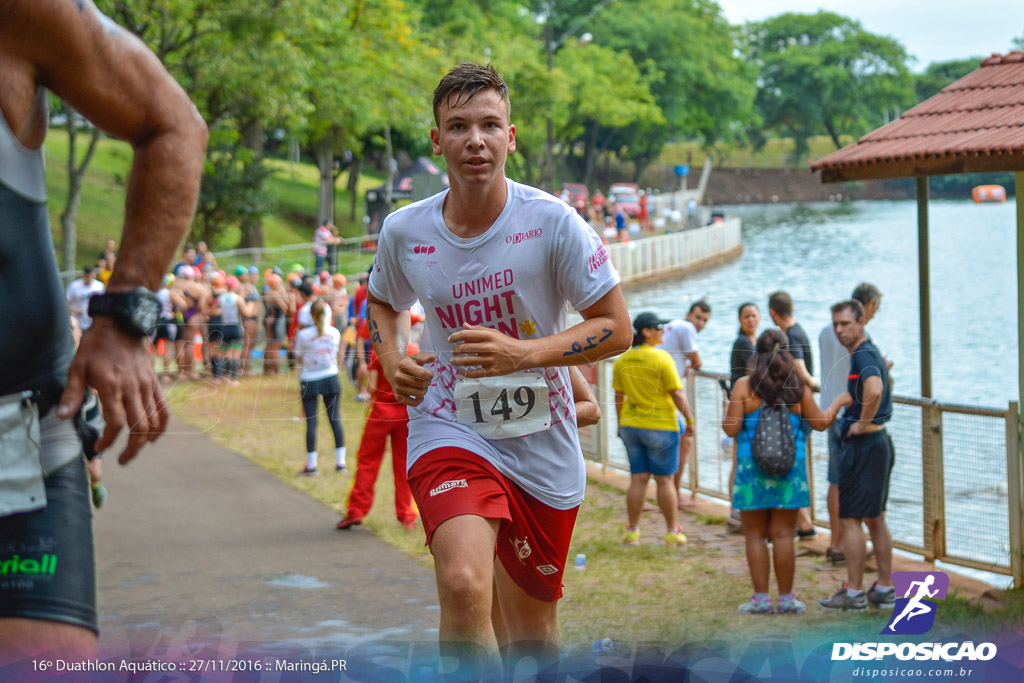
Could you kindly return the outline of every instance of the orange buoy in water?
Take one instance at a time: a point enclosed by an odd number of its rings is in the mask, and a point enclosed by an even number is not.
[[[1000,185],[980,185],[972,188],[972,198],[975,203],[996,202],[1006,202],[1006,192],[1004,187]]]

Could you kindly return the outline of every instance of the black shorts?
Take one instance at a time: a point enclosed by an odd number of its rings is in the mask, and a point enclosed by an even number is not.
[[[244,336],[244,330],[241,324],[237,323],[211,323],[209,325],[209,339],[211,343],[218,343],[231,344],[236,342],[240,343]]]
[[[76,457],[44,478],[47,506],[39,510],[0,517],[0,618],[32,618],[66,623],[90,629],[98,634],[96,598],[96,570],[88,476],[83,457]]]
[[[151,339],[154,343],[159,340],[173,341],[177,340],[179,332],[179,326],[177,320],[173,318],[167,319],[161,318],[154,330]]]
[[[890,477],[894,462],[894,451],[890,436],[884,431],[848,437],[842,441],[838,466],[839,518],[877,518],[884,512],[888,495]]]

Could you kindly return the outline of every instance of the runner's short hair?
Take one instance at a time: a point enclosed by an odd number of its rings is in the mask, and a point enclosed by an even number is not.
[[[480,90],[489,89],[496,90],[511,110],[507,84],[491,64],[485,65],[468,62],[463,62],[449,71],[440,81],[433,94],[433,113],[435,125],[439,125],[439,109],[442,104],[449,103],[451,97],[455,96],[455,104],[469,102]]]

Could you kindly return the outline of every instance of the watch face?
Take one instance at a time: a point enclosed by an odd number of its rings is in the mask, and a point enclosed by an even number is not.
[[[135,327],[141,332],[148,333],[157,325],[158,321],[160,306],[159,302],[153,296],[139,296],[136,302],[136,305],[132,313],[132,321]]]

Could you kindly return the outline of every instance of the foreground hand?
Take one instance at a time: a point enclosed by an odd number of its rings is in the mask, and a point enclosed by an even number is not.
[[[458,367],[474,367],[461,373],[469,379],[491,376],[507,375],[519,370],[523,360],[522,345],[520,341],[492,329],[481,326],[472,326],[464,324],[463,329],[449,336],[448,342],[454,344],[452,365]]]
[[[127,464],[146,443],[156,440],[166,429],[171,414],[149,360],[144,339],[128,336],[116,328],[111,320],[99,317],[84,335],[70,368],[67,386],[58,406],[58,416],[65,419],[74,417],[81,408],[85,387],[90,386],[97,392],[106,426],[96,445],[97,451],[102,451],[111,445],[123,427],[127,426],[129,430],[128,444],[118,459],[121,465]]]
[[[849,428],[848,433],[849,436],[859,435],[865,432],[866,423],[863,421],[858,420],[858,421],[852,423]]]
[[[422,402],[434,375],[433,371],[423,367],[427,364],[434,362],[436,355],[424,352],[420,352],[401,359],[391,381],[393,393],[398,402],[410,406],[417,406]]]

